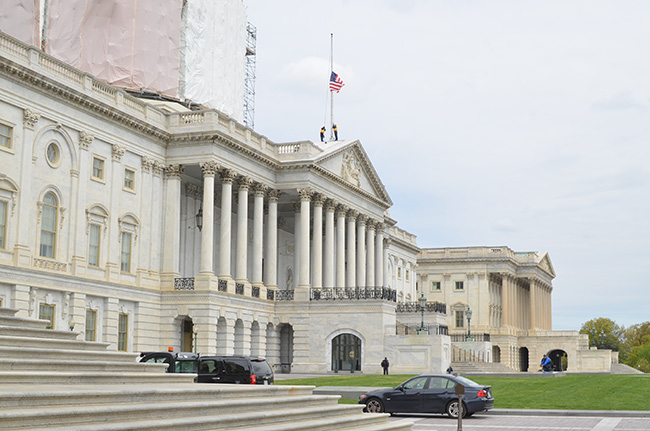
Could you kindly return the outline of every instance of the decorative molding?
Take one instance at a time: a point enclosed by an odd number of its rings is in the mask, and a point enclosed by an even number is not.
[[[353,184],[358,187],[361,185],[360,180],[360,170],[354,154],[352,151],[349,151],[343,155],[343,160],[341,173],[341,177],[345,180]]]
[[[165,164],[159,161],[155,161],[153,164],[152,169],[154,175],[161,176],[165,170],[166,166]]]
[[[40,118],[41,114],[36,112],[33,110],[29,108],[25,108],[23,111],[23,121],[25,128],[32,130],[33,130],[36,124]]]
[[[47,259],[33,258],[33,266],[37,268],[47,269],[52,270],[63,272],[67,272],[67,263],[54,261]]]
[[[186,183],[185,186],[185,190],[186,196],[196,199],[202,199],[203,193],[203,188],[197,185],[190,183]]]
[[[152,168],[155,164],[155,160],[147,156],[143,156],[141,157],[142,161],[142,168],[143,172],[150,172]]]
[[[60,227],[62,230],[65,218],[66,208],[61,206],[59,207],[60,217]]]
[[[79,148],[83,150],[87,150],[92,143],[94,139],[94,135],[93,135],[83,130],[79,132]]]
[[[124,146],[117,144],[113,144],[112,147],[112,157],[113,161],[120,162],[122,158],[126,151],[126,149]]]

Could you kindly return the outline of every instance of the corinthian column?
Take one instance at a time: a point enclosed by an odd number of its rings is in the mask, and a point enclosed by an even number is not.
[[[231,259],[232,203],[232,185],[235,175],[235,171],[228,169],[223,169],[219,172],[222,185],[221,212],[220,241],[219,270],[219,278],[227,279],[231,279]]]
[[[335,203],[329,198],[326,203],[325,222],[325,233],[324,256],[324,272],[323,276],[324,282],[323,284],[325,288],[330,288],[334,287],[334,219]]]
[[[384,278],[384,223],[377,223],[376,227],[375,256],[375,287],[384,287]]]
[[[214,213],[214,183],[215,177],[218,167],[217,163],[213,161],[209,161],[200,164],[203,175],[203,224],[201,234],[201,254],[200,273],[203,274],[213,275],[213,235]]]
[[[366,287],[371,287],[376,286],[375,281],[375,225],[374,221],[370,220],[367,223],[367,237],[366,246],[367,250],[366,273]]]
[[[366,251],[365,247],[366,225],[366,215],[360,215],[357,220],[357,232],[356,269],[357,273],[356,280],[356,284],[359,288],[365,286],[366,278]]]
[[[263,225],[264,197],[266,192],[267,186],[263,184],[256,184],[254,191],[254,203],[253,226],[253,253],[252,276],[252,284],[259,286],[263,285],[262,278],[263,254]]]
[[[277,287],[277,243],[278,239],[277,230],[278,221],[277,216],[277,210],[279,197],[281,192],[278,190],[271,190],[269,193],[267,225],[267,234],[268,242],[265,248],[266,251],[265,280],[267,287]]]
[[[336,207],[336,283],[336,287],[345,287],[346,276],[345,265],[345,217],[347,212],[347,208],[341,204]]]
[[[173,282],[173,278],[178,276],[180,260],[179,256],[180,244],[180,199],[181,177],[184,170],[183,165],[169,165],[164,168],[167,182],[166,192],[165,221],[164,242],[165,246],[163,252],[163,268],[162,275],[166,283]]]
[[[310,284],[310,251],[309,253],[310,246],[309,241],[310,237],[309,233],[310,209],[310,202],[313,191],[309,188],[303,188],[298,190],[300,197],[300,254],[301,252],[298,283],[298,287],[308,289]]]
[[[313,242],[312,246],[313,250],[312,271],[312,286],[315,288],[322,288],[323,256],[323,235],[322,216],[324,200],[323,196],[320,194],[315,194],[313,198],[314,204],[313,227]]]
[[[235,280],[240,283],[247,282],[247,261],[248,217],[248,192],[253,181],[250,177],[240,176],[238,179],[239,190],[238,188],[238,203],[237,226],[237,240],[235,276]]]
[[[347,267],[346,287],[348,288],[355,287],[356,277],[356,219],[359,213],[355,210],[350,210],[347,215],[347,261],[348,269]]]

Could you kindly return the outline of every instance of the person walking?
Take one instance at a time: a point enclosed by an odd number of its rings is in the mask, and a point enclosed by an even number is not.
[[[388,360],[386,356],[382,361],[381,364],[382,369],[383,367],[383,373],[384,375],[388,375],[389,374],[388,371],[389,365],[390,365]]]

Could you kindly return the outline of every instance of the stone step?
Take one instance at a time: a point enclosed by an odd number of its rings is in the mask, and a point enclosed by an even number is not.
[[[0,394],[0,408],[21,408],[27,406],[36,407],[82,405],[118,404],[128,402],[162,403],[178,399],[180,394],[185,398],[195,401],[217,400],[252,399],[263,397],[287,397],[291,395],[299,399],[312,395],[313,386],[298,386],[294,387],[281,385],[264,386],[260,385],[247,385],[178,383],[171,385],[164,383],[153,383],[145,385],[68,385],[35,385],[31,386],[17,385],[3,385]]]
[[[0,313],[0,325],[14,327],[45,329],[50,322],[46,320],[31,319],[18,317],[12,315],[4,314]],[[1,306],[0,310],[4,310]]]
[[[120,352],[101,350],[57,350],[38,347],[25,347],[15,346],[9,347],[0,345],[0,361],[10,358],[25,358],[49,360],[76,360],[82,358],[89,361],[113,362],[138,362],[139,355],[134,353]]]
[[[67,340],[76,340],[80,333],[72,331],[56,330],[42,328],[24,327],[5,325],[0,322],[0,335],[7,335],[25,338],[25,337],[36,338],[60,339]]]
[[[95,384],[99,385],[106,384],[138,384],[165,383],[172,384],[193,382],[194,374],[157,373],[147,372],[136,373],[118,372],[48,372],[43,371],[26,373],[19,371],[2,371],[0,374],[0,384],[57,384]]]
[[[174,399],[169,399],[165,402],[149,403],[134,403],[70,406],[57,406],[16,409],[0,411],[0,421],[3,430],[28,426],[32,427],[55,426],[63,425],[72,426],[95,424],[99,418],[112,422],[135,422],[145,420],[166,420],[184,417],[192,418],[220,416],[221,422],[228,421],[237,423],[237,419],[242,420],[258,413],[257,424],[263,423],[267,420],[261,413],[288,411],[287,406],[298,405],[302,411],[299,415],[295,410],[292,414],[293,420],[318,410],[320,416],[338,415],[349,408],[340,408],[337,403],[338,397],[310,396],[298,399],[292,396],[282,397],[243,398],[228,400],[214,400],[195,401],[179,392]]]
[[[28,337],[28,338],[6,335],[0,335],[0,346],[11,347],[36,347],[50,349],[77,350],[89,351],[96,350],[106,350],[110,343],[91,342],[79,340],[55,339],[47,337]]]
[[[101,372],[153,372],[162,373],[166,372],[167,364],[157,363],[121,362],[100,361],[82,360],[71,360],[29,359],[12,359],[6,358],[0,362],[0,371],[13,371],[36,372],[40,371],[57,372],[88,372],[92,371]]]

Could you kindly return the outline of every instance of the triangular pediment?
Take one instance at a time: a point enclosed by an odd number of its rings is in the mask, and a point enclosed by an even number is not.
[[[538,264],[541,268],[550,274],[554,277],[556,276],[552,263],[548,254],[549,253],[543,252],[538,263]]]
[[[392,202],[385,188],[362,146],[358,140],[353,141],[343,141],[326,147],[324,153],[315,160],[315,164],[329,173],[347,185],[361,190],[386,203],[390,206]]]

